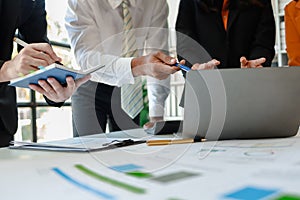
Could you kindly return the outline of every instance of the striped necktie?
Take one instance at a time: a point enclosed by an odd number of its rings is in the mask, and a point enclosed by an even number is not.
[[[121,106],[124,111],[132,118],[135,118],[140,112],[143,108],[142,81],[140,77],[136,77],[135,79],[135,83],[133,84],[128,84],[121,87]],[[132,19],[128,6],[129,3],[128,0],[123,0],[122,2],[123,14],[123,34],[122,49],[123,57],[137,57],[138,55],[136,47],[136,41],[135,34],[133,30],[133,26]]]

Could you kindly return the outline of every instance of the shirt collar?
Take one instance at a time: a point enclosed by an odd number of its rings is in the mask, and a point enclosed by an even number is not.
[[[115,9],[121,5],[122,1],[123,0],[108,0],[109,3],[113,9]],[[131,6],[136,7],[136,0],[128,0]]]

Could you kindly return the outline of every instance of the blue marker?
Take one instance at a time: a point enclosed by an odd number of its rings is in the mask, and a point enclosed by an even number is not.
[[[181,63],[175,63],[177,64],[173,64],[178,67],[182,70],[187,72],[191,70],[192,69],[184,65],[179,64]]]

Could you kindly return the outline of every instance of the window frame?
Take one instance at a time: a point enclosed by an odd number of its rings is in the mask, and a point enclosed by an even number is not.
[[[36,142],[38,141],[37,124],[37,109],[41,107],[51,107],[45,102],[38,102],[36,99],[36,92],[32,90],[30,90],[30,101],[28,102],[17,102],[17,107],[20,108],[29,108],[31,111],[31,124],[32,138],[32,142]],[[65,43],[54,41],[50,41],[50,44],[53,46],[65,48],[71,50],[71,49],[70,45]],[[71,102],[65,102],[63,106],[71,106]]]

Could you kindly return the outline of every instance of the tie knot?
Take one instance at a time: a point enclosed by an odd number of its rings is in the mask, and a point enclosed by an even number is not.
[[[127,0],[123,0],[122,3],[123,8],[124,7],[128,7],[129,5],[129,1]]]

